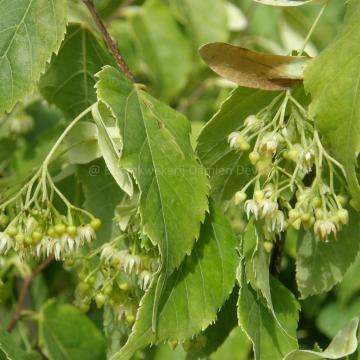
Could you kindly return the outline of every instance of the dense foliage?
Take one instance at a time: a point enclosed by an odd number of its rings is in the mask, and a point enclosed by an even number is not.
[[[59,360],[197,359],[276,360],[359,359],[358,326],[360,311],[360,189],[357,159],[360,148],[360,4],[358,0],[96,0],[0,0],[0,360],[44,359]]]

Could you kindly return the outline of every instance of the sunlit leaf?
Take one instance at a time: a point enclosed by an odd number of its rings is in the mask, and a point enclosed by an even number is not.
[[[14,0],[9,3],[9,1],[0,1],[0,8],[1,19],[0,26],[0,113],[11,110],[17,101],[32,93],[41,73],[45,70],[45,65],[50,59],[52,53],[57,51],[64,36],[65,31],[67,10],[66,0]]]
[[[304,82],[306,90],[312,95],[312,101],[310,108],[310,113],[315,119],[318,127],[328,146],[332,152],[343,165],[347,174],[349,189],[353,197],[360,201],[360,187],[356,172],[357,164],[357,157],[360,150],[360,72],[360,59],[357,55],[360,51],[360,46],[356,36],[360,30],[360,2],[351,0],[348,4],[348,11],[345,25],[335,41],[318,56],[309,62],[306,68]]]
[[[149,344],[169,340],[185,340],[195,335],[205,328],[216,319],[217,312],[229,295],[234,285],[236,268],[238,260],[235,248],[237,241],[227,221],[220,211],[211,206],[211,210],[201,230],[201,235],[194,248],[191,256],[185,259],[184,263],[171,277],[164,292],[163,300],[160,305],[157,333],[152,332],[152,308],[155,297],[155,283],[153,283],[142,299],[132,334],[127,343],[111,360],[121,360],[130,359],[136,350]]]
[[[338,333],[324,352],[319,352],[304,350],[297,350],[288,354],[283,360],[309,360],[332,359],[340,359],[352,354],[356,351],[358,345],[357,334],[358,327],[359,321],[357,317],[351,321],[342,329]]]

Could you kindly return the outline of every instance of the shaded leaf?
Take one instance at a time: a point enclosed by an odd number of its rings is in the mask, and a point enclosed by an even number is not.
[[[360,187],[356,172],[358,154],[360,150],[360,59],[360,45],[357,40],[357,36],[360,30],[360,2],[351,0],[348,4],[348,11],[345,25],[336,40],[317,57],[309,62],[305,71],[305,88],[311,95],[310,114],[314,116],[318,127],[328,146],[336,157],[343,165],[347,174],[347,179],[352,196],[360,200]]]
[[[275,95],[268,92],[243,88],[238,88],[231,93],[219,110],[205,126],[202,131],[198,139],[197,153],[209,173],[212,195],[217,200],[228,199],[248,181],[255,175],[255,171],[248,159],[247,154],[237,152],[231,149],[228,143],[228,134],[239,129],[248,115],[255,114],[261,109],[271,102]]]
[[[211,43],[205,45],[200,48],[200,53],[203,59],[209,66],[214,71],[221,76],[241,86],[259,89],[275,91],[287,89],[294,85],[298,84],[303,79],[303,72],[305,64],[308,59],[305,57],[285,56],[260,53],[252,51],[236,46],[224,43]]]
[[[348,226],[344,227],[337,237],[337,239],[333,239],[328,242],[324,242],[315,238],[312,234],[308,232],[300,234],[297,246],[296,277],[298,288],[303,298],[313,295],[328,291],[336,284],[341,281],[346,271],[355,260],[360,250],[360,223],[358,214],[353,211],[350,214],[350,221]]]
[[[251,348],[251,344],[250,342],[240,327],[235,327],[237,328],[233,329],[225,341],[221,346],[215,353],[210,356],[210,360],[221,360],[228,359],[245,360],[249,360],[249,355]]]
[[[42,307],[41,316],[39,322],[39,339],[42,349],[48,356],[52,360],[94,360],[105,359],[105,341],[101,333],[86,315],[82,314],[78,309],[70,305],[59,305],[54,301],[50,301]]]
[[[337,333],[342,328],[352,319],[356,317],[360,316],[360,299],[356,299],[348,305],[343,305],[338,302],[334,302],[327,304],[323,307],[321,309],[316,319],[316,325],[319,330],[323,333],[330,338],[334,337]]]
[[[343,358],[355,352],[358,346],[357,333],[359,321],[357,317],[351,321],[342,329],[338,333],[324,352],[319,352],[304,350],[297,350],[288,354],[283,360],[309,360],[332,359],[338,359]]]
[[[143,59],[149,76],[155,88],[156,95],[166,101],[172,100],[183,88],[186,85],[191,69],[190,53],[191,49],[186,37],[182,33],[171,13],[169,7],[160,0],[147,0],[137,13],[130,18],[136,43],[141,53]]]
[[[25,360],[26,356],[25,350],[24,352],[15,341],[13,338],[13,336],[9,334],[6,330],[2,329],[0,329],[0,356],[1,360]]]
[[[0,8],[1,19],[0,26],[0,114],[4,111],[10,111],[17,101],[32,93],[36,84],[45,68],[46,63],[50,60],[52,53],[57,52],[64,35],[66,25],[67,5],[66,0],[12,0],[11,4],[7,1],[0,1]]]
[[[79,166],[79,176],[84,190],[85,200],[83,205],[85,209],[89,211],[102,221],[102,225],[97,234],[97,239],[102,243],[109,241],[112,233],[112,224],[115,213],[115,208],[121,201],[124,198],[125,194],[119,187],[108,170],[103,160],[99,159],[87,165]]]
[[[95,102],[96,102],[96,92],[94,87],[96,82],[95,74],[106,64],[113,64],[113,61],[106,50],[101,46],[97,39],[85,26],[73,24],[68,27],[66,36],[57,56],[53,58],[51,63],[45,74],[41,78],[39,86],[42,94],[49,103],[58,106],[68,117],[73,118]]]
[[[234,285],[235,274],[238,258],[235,249],[238,241],[233,234],[229,224],[220,211],[211,206],[211,211],[202,227],[200,237],[195,246],[191,256],[186,258],[181,267],[172,275],[167,284],[162,301],[159,308],[159,316],[156,337],[152,331],[152,308],[155,297],[155,281],[142,299],[132,334],[127,343],[116,356],[112,360],[121,360],[130,359],[135,351],[149,344],[169,340],[185,340],[195,335],[205,328],[216,319],[217,312],[229,295]]]
[[[193,47],[196,53],[200,46],[206,44],[204,43],[219,41],[225,41],[229,38],[229,33],[227,30],[227,15],[226,2],[223,0],[207,0],[206,2],[202,0],[173,0],[169,3],[175,7],[179,16],[180,20],[184,25],[189,34],[189,36],[193,44]]]

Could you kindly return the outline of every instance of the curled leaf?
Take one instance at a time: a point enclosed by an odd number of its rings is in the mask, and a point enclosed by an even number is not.
[[[210,43],[200,47],[200,53],[203,59],[211,69],[221,76],[241,86],[252,88],[274,91],[283,90],[291,87],[301,82],[303,78],[303,73],[307,57],[284,56],[255,52],[236,46],[224,43]]]

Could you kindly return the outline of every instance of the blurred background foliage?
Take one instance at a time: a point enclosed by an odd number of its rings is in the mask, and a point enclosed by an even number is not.
[[[149,92],[185,114],[191,122],[194,147],[199,130],[213,115],[234,86],[218,77],[200,59],[197,48],[208,42],[227,42],[255,50],[288,55],[292,50],[300,48],[319,10],[318,5],[293,8],[279,8],[262,6],[250,0],[96,0],[96,5],[138,82],[146,85]],[[93,72],[99,71],[104,64],[110,62],[91,18],[81,1],[69,0],[69,28],[57,61],[52,63],[40,83],[41,93],[35,94],[10,114],[0,119],[0,190],[6,189],[9,184],[19,183],[36,167],[41,163],[51,146],[72,117],[81,111],[85,104],[78,104],[86,92],[90,104],[96,99],[93,87],[95,80],[91,75],[86,89],[78,78],[74,78],[70,88],[76,89],[75,93],[63,92],[60,97],[53,93],[51,68],[62,67],[62,58],[87,56]],[[344,324],[360,312],[360,258],[347,273],[343,281],[328,294],[311,297],[301,302],[302,309],[298,333],[301,345],[311,349],[316,341],[322,349]],[[53,166],[59,186],[72,202],[84,206],[98,216],[107,219],[99,241],[106,241],[112,231],[110,218],[121,198],[116,192],[117,187],[100,160],[84,165],[64,164],[61,157]],[[77,279],[76,274],[55,262],[34,281],[27,304],[32,306],[34,313],[29,312],[29,320],[34,316],[42,316],[42,326],[66,345],[71,334],[59,333],[48,318],[72,322],[72,310],[61,304],[71,303]],[[16,302],[16,289],[19,284],[18,276],[25,277],[31,269],[15,257],[0,258],[0,311],[1,327],[6,327]],[[341,26],[344,14],[344,1],[330,1],[306,49],[309,56],[315,56],[333,40]],[[239,327],[235,327],[232,316],[223,309],[219,316],[230,335],[209,359],[251,359],[251,346]],[[38,332],[20,323],[14,337],[16,341],[24,343],[29,350],[26,359],[39,359],[39,354],[30,351],[34,344],[41,347],[41,352],[54,353],[52,359],[66,359],[56,354],[56,346],[40,327]],[[187,354],[179,345],[174,352],[166,345],[141,351],[137,358],[158,360],[196,358],[196,341],[189,344],[191,352]],[[83,315],[78,322],[87,330],[88,337],[99,344],[100,354],[103,340],[102,312],[94,307],[90,312],[91,325]],[[295,240],[290,237],[287,243],[286,265],[279,279],[298,296],[294,277],[295,271],[294,259],[296,255]],[[18,128],[11,126],[13,114],[32,125]],[[84,49],[76,37],[77,33],[87,37],[91,48]],[[73,352],[71,360],[88,359],[83,351]],[[100,169],[97,177],[86,176],[94,164]],[[210,328],[207,339],[211,339],[211,331],[219,337],[219,331]],[[56,298],[56,306],[48,302],[48,298]],[[122,338],[115,330],[114,338]],[[64,77],[71,76],[64,69]]]

